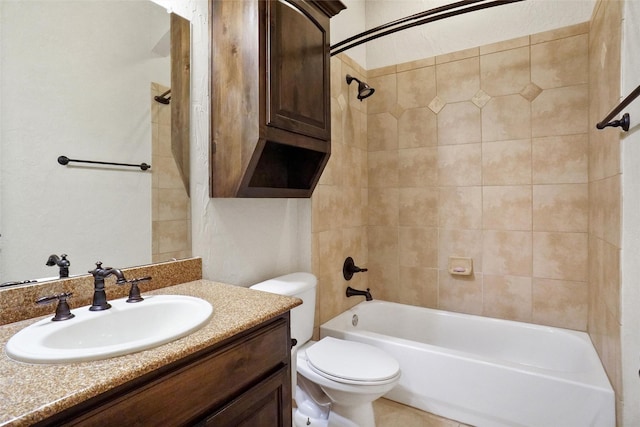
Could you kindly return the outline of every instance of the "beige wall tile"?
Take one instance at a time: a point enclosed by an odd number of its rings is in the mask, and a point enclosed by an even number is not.
[[[530,231],[532,228],[532,201],[531,186],[483,186],[483,229],[492,230],[511,230]]]
[[[621,175],[616,175],[603,180],[603,189],[604,191],[602,199],[604,207],[604,225],[603,229],[604,235],[604,240],[618,247],[621,247],[621,228],[622,224],[621,209],[622,202],[621,185]]]
[[[482,109],[482,141],[495,141],[521,139],[528,139],[531,135],[531,121],[530,104],[526,99],[519,95],[510,95],[492,98]]]
[[[438,258],[438,229],[434,227],[399,227],[398,245],[399,247],[399,265],[402,267],[418,267],[437,268]]]
[[[579,281],[586,281],[588,269],[588,240],[587,233],[533,232],[533,273],[534,277],[564,280]]]
[[[374,69],[366,71],[367,77],[367,79],[370,79],[382,76],[389,75],[395,75],[398,71],[397,66],[395,65],[389,65],[391,66],[387,66]]]
[[[526,276],[531,276],[532,270],[532,233],[525,231],[484,231],[483,236],[483,274]]]
[[[591,182],[589,190],[589,225],[590,231],[594,236],[602,239],[620,248],[621,207],[620,176],[618,175],[613,177],[601,180]]]
[[[537,323],[566,328],[580,330],[585,330],[587,323],[588,299],[588,287],[586,282],[565,281],[535,278],[533,281],[533,321]]]
[[[160,253],[181,251],[186,251],[190,249],[188,246],[188,241],[186,238],[189,228],[187,219],[182,220],[162,221],[158,221],[158,250]]]
[[[530,40],[530,36],[525,36],[505,41],[498,42],[493,44],[482,46],[480,48],[480,55],[484,55],[507,50],[514,49],[526,46],[529,46]]]
[[[538,44],[531,45],[531,81],[543,89],[553,88],[588,83],[588,33]]]
[[[343,140],[344,134],[344,125],[342,119],[343,114],[346,115],[337,97],[331,96],[331,119],[332,123],[331,130],[331,137],[332,143],[337,144],[341,144],[345,141]]]
[[[435,67],[425,67],[408,71],[397,73],[397,101],[399,105],[406,109],[421,107],[426,107],[436,95]]]
[[[312,231],[315,233],[328,230],[336,226],[336,218],[341,211],[340,202],[341,204],[340,191],[338,187],[334,186],[318,185],[315,190],[312,199]]]
[[[414,267],[402,267],[399,271],[399,285],[402,303],[424,307],[437,308],[438,304],[438,270],[434,268]]]
[[[479,56],[479,48],[472,48],[464,50],[436,56],[435,61],[436,59],[436,64],[442,64],[453,61],[457,61],[478,56]]]
[[[440,64],[436,66],[437,95],[446,103],[466,101],[470,100],[480,88],[479,67],[479,57],[475,56],[467,59]]]
[[[369,264],[374,264],[383,265],[388,262],[398,265],[398,227],[370,226],[367,228],[368,238],[368,258]]]
[[[375,89],[375,95],[367,98],[367,110],[369,114],[373,114],[390,111],[397,103],[397,91],[396,74],[388,74],[377,77],[368,77],[368,84]],[[355,95],[356,88],[352,88],[354,92],[350,95],[355,98],[356,94]]]
[[[431,226],[436,227],[438,224],[438,189],[435,187],[427,187],[423,188],[399,188],[399,225],[404,226],[413,226],[424,227]]]
[[[189,218],[190,200],[184,189],[158,189],[158,220],[185,220]]]
[[[600,268],[602,280],[599,284],[599,294],[606,305],[607,311],[613,315],[616,319],[620,319],[620,299],[621,291],[620,287],[621,277],[621,262],[620,258],[621,252],[620,248],[607,242],[595,238],[601,243],[602,261]]]
[[[531,142],[528,138],[524,140],[513,140],[482,143],[482,181],[484,185],[512,185],[531,184],[531,166],[532,162],[531,157],[532,153]]]
[[[531,131],[533,137],[554,136],[560,135],[583,134],[588,131],[588,85],[585,84],[545,90],[531,103]]]
[[[437,147],[438,157],[438,181],[440,186],[472,186],[482,184],[481,144],[470,144],[446,146],[441,146]]]
[[[482,313],[482,302],[483,294],[482,290],[483,284],[483,274],[475,273],[470,276],[453,276],[445,270],[439,270],[439,277],[438,300],[438,308],[452,311],[478,315]]]
[[[560,184],[558,185],[533,185],[533,227],[534,231],[553,231],[576,232],[588,232],[588,184]]]
[[[398,120],[398,144],[399,148],[412,148],[426,146],[434,146],[438,144],[437,133],[437,116],[427,107],[422,107],[405,110]]]
[[[399,182],[399,151],[375,151],[368,153],[368,186],[371,188],[384,188],[397,187]]]
[[[348,146],[353,146],[367,150],[367,136],[366,127],[367,123],[366,118],[366,113],[362,112],[350,105],[342,114],[343,123],[342,130],[342,142]]]
[[[438,147],[421,147],[419,148],[402,149],[398,151],[398,185],[401,187],[424,187],[437,185],[438,181]]]
[[[184,189],[184,184],[174,160],[173,157],[160,157],[157,162],[158,176],[158,187],[161,189]]]
[[[556,136],[532,139],[532,176],[534,184],[569,183],[586,183],[588,179],[588,134],[579,134],[575,135]]]
[[[492,96],[496,96],[514,94],[520,93],[531,80],[530,74],[529,49],[528,45],[520,48],[503,51],[480,56],[480,67],[481,87],[483,91]]]
[[[589,31],[589,22],[586,22],[574,25],[540,33],[535,34],[530,36],[531,44],[535,44],[577,35],[580,34],[587,34]]]
[[[398,128],[397,119],[389,113],[383,112],[384,113],[370,114],[367,119],[368,133],[367,131],[368,151],[373,151],[397,149],[398,145]]]
[[[435,65],[435,57],[429,57],[431,58],[426,58],[408,62],[400,64],[397,64],[397,72],[400,73],[402,72]]]
[[[497,276],[484,274],[483,277],[483,315],[493,317],[519,321],[530,322],[532,317],[532,278],[519,276]]]
[[[318,185],[335,185],[339,182],[343,168],[344,158],[343,160],[342,152],[344,149],[344,145],[339,143],[332,143],[332,153],[322,174],[319,181]]]
[[[399,190],[396,188],[370,188],[368,195],[368,225],[394,226],[398,227],[399,219]]]
[[[439,112],[437,117],[438,133],[438,145],[467,144],[481,141],[481,117],[480,110],[477,106],[470,102],[460,102],[458,103],[448,104]],[[462,122],[465,126],[460,126]]]
[[[444,187],[439,189],[439,226],[442,228],[455,229],[480,229],[482,225],[482,188],[478,186],[474,187]]]

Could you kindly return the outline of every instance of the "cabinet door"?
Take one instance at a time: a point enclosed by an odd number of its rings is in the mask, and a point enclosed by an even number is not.
[[[291,427],[291,403],[290,394],[291,382],[290,371],[288,367],[283,367],[263,381],[231,402],[219,411],[202,422],[197,426],[236,427]]]
[[[295,0],[271,0],[266,3],[268,27],[266,37],[268,57],[267,62],[266,121],[268,126],[324,140],[330,140],[329,34],[328,30],[329,18],[307,3]]]

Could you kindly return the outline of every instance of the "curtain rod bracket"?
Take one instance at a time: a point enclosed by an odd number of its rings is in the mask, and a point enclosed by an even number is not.
[[[627,113],[625,113],[620,120],[615,120],[605,123],[598,123],[596,127],[601,130],[605,128],[606,127],[622,127],[622,129],[626,132],[629,130],[630,126],[630,115]]]

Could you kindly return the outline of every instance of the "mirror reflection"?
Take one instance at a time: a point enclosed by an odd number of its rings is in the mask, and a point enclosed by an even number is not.
[[[65,263],[70,275],[86,274],[98,260],[117,268],[191,256],[189,198],[171,148],[171,104],[157,103],[153,98],[171,89],[170,16],[164,8],[150,1],[96,1],[0,0],[0,271],[0,283],[58,277]],[[151,170],[115,166],[72,163],[64,167],[57,162],[59,156],[97,161],[151,165]]]

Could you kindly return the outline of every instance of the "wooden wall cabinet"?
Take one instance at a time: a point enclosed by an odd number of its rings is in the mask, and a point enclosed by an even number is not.
[[[340,1],[268,0],[218,0],[210,2],[211,53],[211,197],[310,197],[330,156],[331,146],[329,19],[345,7]]]
[[[182,426],[216,426],[220,427],[259,426],[290,427],[292,415],[289,312],[254,328],[127,383],[40,422],[36,426],[91,426],[100,427],[113,425],[149,427]]]

